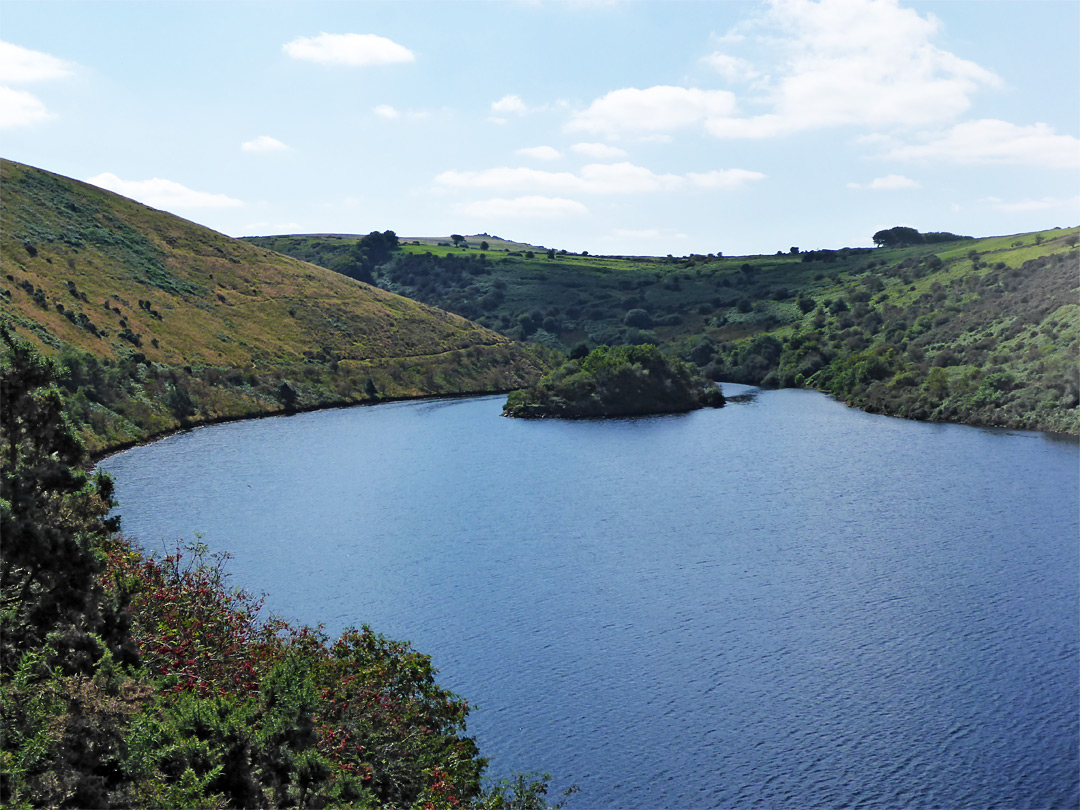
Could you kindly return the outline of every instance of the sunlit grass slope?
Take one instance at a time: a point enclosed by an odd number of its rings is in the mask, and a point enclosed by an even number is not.
[[[70,414],[93,449],[99,450],[198,422],[385,398],[507,390],[536,379],[545,366],[536,354],[506,337],[460,317],[224,235],[87,184],[5,160],[0,165],[0,315],[5,323],[69,365]]]

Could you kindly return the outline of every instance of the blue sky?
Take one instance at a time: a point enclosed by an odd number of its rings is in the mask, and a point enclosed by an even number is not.
[[[768,2],[650,0],[385,0],[378,2],[161,2],[9,0],[0,9],[0,155],[103,186],[234,236],[394,229],[402,237],[484,232],[550,247],[609,254],[770,253],[795,245],[810,249],[870,245],[873,232],[896,225],[982,236],[1080,224],[1080,4],[1074,0],[772,0]]]

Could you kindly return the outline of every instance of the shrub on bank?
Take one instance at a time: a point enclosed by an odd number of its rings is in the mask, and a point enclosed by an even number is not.
[[[262,615],[262,599],[229,585],[222,558],[197,543],[161,558],[151,558],[118,533],[108,514],[113,504],[109,479],[84,473],[87,455],[68,424],[54,382],[58,369],[1,329],[5,352],[0,364],[0,392],[5,406],[0,424],[0,515],[5,542],[0,575],[0,802],[6,807],[143,807],[147,808],[300,807],[545,808],[546,778],[526,777],[488,787],[481,782],[486,762],[464,730],[469,703],[437,685],[429,658],[366,627],[348,630],[333,641],[320,628],[298,627]]]

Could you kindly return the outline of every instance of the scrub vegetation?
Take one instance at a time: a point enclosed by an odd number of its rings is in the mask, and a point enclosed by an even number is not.
[[[824,250],[787,247],[772,255],[725,257],[722,253],[665,258],[598,256],[528,246],[482,251],[471,238],[464,244],[414,244],[406,238],[385,263],[373,269],[372,280],[381,287],[455,312],[509,336],[565,352],[605,345],[655,344],[667,354],[692,362],[713,379],[777,387],[814,387],[865,409],[911,418],[1078,434],[1080,430],[1080,258],[1077,227],[982,239],[897,226],[874,234],[875,248]],[[259,237],[258,244],[329,266],[361,237]]]
[[[0,566],[0,800],[4,807],[133,808],[412,807],[425,808],[546,808],[546,779],[527,776],[492,784],[482,779],[486,763],[464,730],[469,704],[436,684],[430,660],[405,644],[385,639],[366,626],[330,639],[320,628],[298,627],[264,615],[261,598],[229,586],[222,559],[197,544],[157,557],[148,556],[118,533],[109,478],[85,473],[86,454],[65,415],[57,380],[59,367],[1,328],[0,392],[5,406],[0,427],[0,528],[5,544]]]

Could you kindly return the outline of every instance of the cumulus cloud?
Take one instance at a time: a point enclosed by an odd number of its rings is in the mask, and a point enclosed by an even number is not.
[[[932,44],[942,28],[940,21],[932,14],[922,15],[891,0],[770,0],[770,12],[757,24],[774,35],[769,39],[770,51],[781,54],[783,60],[770,67],[775,76],[762,82],[763,92],[755,101],[763,104],[767,111],[755,116],[710,115],[705,129],[718,138],[764,138],[812,129],[850,125],[879,128],[910,128],[931,126],[953,121],[969,109],[976,91],[1002,86],[995,73]],[[743,59],[718,52],[704,59],[727,78],[756,78],[757,69]]]
[[[0,86],[0,129],[9,129],[26,126],[49,120],[55,117],[46,107],[44,103],[31,93],[3,86]]]
[[[437,184],[453,188],[496,189],[500,190],[519,189],[597,194],[641,193],[671,191],[689,187],[728,190],[765,178],[762,173],[740,169],[718,170],[702,173],[691,173],[684,175],[656,173],[649,169],[626,162],[587,164],[577,174],[570,172],[554,172],[536,169],[501,167],[477,171],[446,171],[434,178]]]
[[[575,144],[570,147],[573,152],[598,160],[604,160],[621,159],[627,157],[628,153],[621,148],[601,143],[587,142],[581,142]]]
[[[267,135],[262,135],[252,140],[241,143],[241,149],[246,152],[265,153],[288,151],[289,147],[279,140]]]
[[[672,174],[657,174],[646,168],[637,166],[628,162],[621,162],[612,164],[590,164],[583,167],[579,178],[582,185],[582,190],[594,193],[636,193],[674,190],[685,186],[686,182],[685,178]]]
[[[505,113],[522,114],[528,112],[528,107],[518,95],[512,94],[508,94],[491,104],[491,112],[503,114]]]
[[[617,134],[625,132],[650,134],[670,131],[702,123],[710,119],[730,115],[735,109],[735,95],[728,90],[705,90],[672,86],[655,86],[646,89],[626,88],[612,91],[591,103],[589,107],[575,115],[566,126],[569,131]]]
[[[898,174],[890,174],[882,177],[876,178],[869,183],[865,184],[856,183],[852,182],[847,184],[849,188],[865,190],[894,190],[920,188],[920,184],[914,180]]]
[[[283,45],[284,52],[293,59],[329,65],[373,66],[415,62],[415,55],[407,48],[387,38],[372,34],[334,34],[322,33],[315,37],[299,37]]]
[[[748,60],[718,51],[703,57],[701,61],[715,71],[729,82],[747,81],[761,76]]]
[[[777,112],[801,127],[856,123],[871,126],[919,126],[955,118],[970,108],[972,95],[983,86],[999,87],[1000,79],[992,72],[933,45],[932,40],[941,30],[941,22],[932,14],[922,17],[913,9],[900,7],[898,0],[827,0],[817,3],[806,0],[773,0],[774,16],[791,35],[791,67],[781,81],[777,98]]]
[[[38,97],[28,91],[16,89],[10,86],[65,78],[73,74],[74,68],[72,64],[46,53],[35,51],[4,41],[0,41],[0,78],[4,83],[0,88],[0,129],[10,129],[27,126],[46,121],[55,117]]]
[[[1074,136],[1057,134],[1053,128],[1044,123],[1022,126],[995,119],[982,119],[958,124],[939,136],[921,144],[894,147],[886,157],[907,160],[939,160],[963,164],[1010,164],[1054,168],[1080,168],[1080,140]]]
[[[457,188],[493,189],[533,188],[543,190],[581,190],[581,179],[569,172],[556,172],[527,168],[498,167],[490,169],[474,171],[445,171],[436,176],[435,182],[440,185]]]
[[[0,41],[0,78],[7,84],[22,84],[64,78],[73,74],[73,67],[70,63],[45,53],[28,49],[5,41]]]
[[[562,198],[533,195],[509,199],[497,198],[470,203],[461,209],[467,215],[485,219],[508,218],[558,218],[588,214],[588,208],[578,201]]]
[[[382,104],[373,108],[373,112],[378,116],[390,120],[394,120],[400,118],[401,114],[397,109],[390,105]]]
[[[167,210],[184,209],[213,209],[241,207],[243,202],[225,195],[192,190],[176,182],[160,178],[138,181],[123,180],[113,173],[103,173],[87,179],[86,182],[131,198],[150,206]]]
[[[738,169],[716,170],[704,173],[688,173],[687,178],[694,186],[707,189],[728,190],[739,188],[751,182],[755,182],[764,179],[765,175],[761,172]]]
[[[516,150],[516,154],[530,158],[547,161],[559,159],[564,155],[553,147],[544,145],[545,146],[529,147]]]

